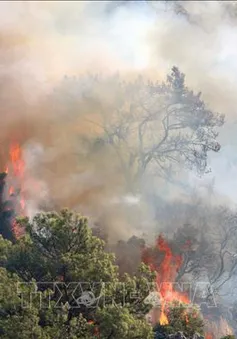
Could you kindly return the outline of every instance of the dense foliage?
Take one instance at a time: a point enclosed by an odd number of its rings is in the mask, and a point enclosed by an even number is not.
[[[162,326],[158,325],[153,329],[145,319],[145,316],[151,308],[147,297],[153,288],[154,274],[142,263],[133,275],[119,273],[119,268],[115,264],[115,256],[109,252],[105,250],[105,243],[93,234],[87,223],[87,219],[66,209],[60,212],[40,213],[30,222],[28,218],[19,218],[18,223],[25,228],[25,235],[13,243],[0,237],[0,279],[1,283],[0,298],[1,307],[0,314],[0,335],[2,339],[15,338],[72,339],[81,338],[88,339],[97,338],[131,339],[140,338],[165,338],[170,334],[182,331],[186,338],[192,338],[197,332],[203,334],[204,324],[199,312],[194,308],[187,308],[183,305],[174,304],[168,312],[169,325]],[[144,246],[137,238],[133,238],[134,243]]]
[[[36,216],[31,224],[27,218],[18,221],[26,230],[25,235],[14,244],[2,238],[0,242],[1,280],[1,311],[0,324],[1,338],[93,338],[96,333],[100,333],[101,338],[152,338],[154,333],[143,317],[151,307],[144,302],[155,276],[142,264],[136,276],[123,275],[123,280],[119,280],[118,268],[114,264],[114,255],[105,252],[103,241],[92,235],[86,219],[67,210],[63,210],[59,213],[43,213]]]

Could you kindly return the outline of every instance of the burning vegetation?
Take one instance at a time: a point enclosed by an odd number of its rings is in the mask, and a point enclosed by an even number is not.
[[[0,217],[0,229],[1,233],[5,238],[13,240],[17,239],[22,235],[24,231],[19,225],[16,220],[16,216],[25,216],[25,199],[23,189],[24,163],[20,146],[17,142],[10,145],[9,154],[9,162],[6,166],[4,171],[0,174],[0,204],[1,208]]]
[[[179,270],[182,264],[182,257],[178,255],[174,255],[171,249],[165,239],[160,235],[157,240],[156,247],[163,255],[162,263],[155,263],[155,257],[150,257],[147,250],[144,251],[143,258],[144,262],[150,266],[151,270],[156,271],[156,285],[158,289],[161,303],[161,307],[159,321],[160,325],[168,325],[169,321],[167,315],[169,304],[172,305],[172,303],[179,303],[190,304],[189,297],[184,293],[182,294],[177,291],[175,291],[173,287]],[[188,315],[186,315],[186,321],[188,324]]]
[[[228,205],[229,201],[222,195],[214,199],[215,190],[213,176],[209,186],[201,187],[196,176],[208,178],[211,155],[220,156],[221,142],[218,133],[224,128],[225,117],[236,105],[236,94],[233,90],[232,71],[226,78],[224,65],[219,70],[209,65],[221,63],[226,51],[217,58],[216,45],[202,57],[200,51],[211,45],[218,35],[220,47],[229,23],[231,28],[236,25],[236,6],[218,4],[206,15],[210,5],[193,7],[179,1],[157,2],[159,20],[152,15],[144,21],[140,16],[143,11],[129,12],[135,2],[122,1],[121,3],[85,4],[26,4],[12,5],[0,4],[0,61],[2,66],[0,70],[0,141],[1,145],[0,174],[0,338],[69,339],[207,339],[234,338],[233,333],[237,332],[237,303],[235,287],[237,279],[237,212]],[[146,69],[144,53],[149,44],[150,63],[161,70]],[[153,13],[157,11],[156,4],[137,2]],[[217,23],[221,26],[224,21],[223,35],[213,30]],[[126,19],[136,12],[134,26]],[[163,18],[159,6],[166,5]],[[99,63],[99,74],[93,72]],[[121,72],[114,74],[117,65]],[[86,64],[91,72],[85,73]],[[171,68],[166,78],[164,73]],[[120,34],[121,41],[115,43]]]
[[[63,330],[89,334],[98,337],[103,336],[114,338],[128,338],[135,325],[142,338],[170,338],[177,332],[182,331],[183,338],[202,338],[206,329],[206,338],[215,338],[217,332],[226,334],[231,331],[226,320],[226,327],[220,315],[216,320],[205,325],[205,312],[192,306],[189,291],[179,290],[175,283],[185,282],[187,273],[195,279],[201,277],[204,269],[211,277],[212,271],[208,265],[214,260],[218,269],[212,277],[214,283],[222,285],[226,267],[234,272],[236,261],[224,261],[226,241],[220,243],[221,257],[216,256],[217,248],[205,243],[199,231],[186,223],[183,228],[178,228],[171,241],[163,235],[158,236],[155,246],[147,247],[145,240],[134,237],[127,241],[119,241],[117,245],[111,244],[111,234],[114,230],[108,228],[109,221],[124,211],[119,204],[103,206],[111,196],[111,190],[106,190],[110,182],[118,189],[117,185],[122,184],[124,189],[120,193],[132,191],[146,175],[149,167],[155,162],[162,171],[162,176],[168,167],[164,167],[159,163],[171,146],[171,152],[185,152],[183,162],[189,167],[192,161],[200,172],[205,171],[207,152],[211,150],[219,151],[219,144],[214,141],[216,134],[211,135],[210,140],[206,140],[204,124],[221,126],[224,118],[207,110],[199,95],[195,96],[184,84],[184,75],[174,66],[165,86],[148,84],[145,93],[149,96],[157,95],[170,107],[158,113],[150,107],[149,115],[134,117],[132,122],[127,122],[137,128],[138,121],[139,142],[141,149],[136,155],[139,166],[135,166],[135,159],[131,160],[132,153],[125,154],[121,140],[131,143],[130,126],[124,132],[123,127],[124,120],[114,120],[116,127],[114,131],[111,124],[100,127],[99,137],[89,139],[81,135],[79,140],[83,141],[88,154],[84,159],[83,166],[97,164],[98,157],[113,159],[115,149],[119,156],[115,165],[116,173],[128,158],[131,162],[115,180],[110,169],[108,180],[85,189],[70,198],[70,202],[79,204],[77,208],[88,209],[95,221],[92,226],[94,237],[88,227],[86,220],[68,211],[60,211],[61,198],[56,195],[55,206],[59,213],[53,212],[36,214],[32,222],[28,219],[29,186],[25,186],[27,161],[19,142],[10,143],[5,169],[0,176],[1,209],[0,220],[0,228],[3,238],[10,240],[14,245],[3,266],[19,276],[24,281],[28,281],[29,277],[38,281],[46,281],[50,276],[53,283],[67,284],[76,279],[85,279],[84,274],[85,267],[72,269],[78,260],[84,259],[88,266],[88,281],[95,281],[97,277],[97,268],[105,260],[101,279],[111,283],[122,282],[129,284],[129,294],[126,290],[124,297],[125,306],[118,310],[103,308],[100,301],[98,305],[100,312],[87,306],[91,298],[91,293],[78,308],[80,295],[72,297],[67,290],[63,296],[63,304],[71,306],[65,312],[67,319],[60,330],[59,339]],[[138,285],[141,293],[140,304],[144,301],[151,291],[146,288],[153,282],[156,287],[155,292],[161,305],[152,309],[133,302],[131,308],[131,286]],[[154,146],[148,144],[144,146],[147,141],[145,135],[151,121],[158,119],[162,115],[164,137]],[[114,318],[108,319],[111,312],[120,322],[124,321],[121,311],[125,313],[131,323],[130,329],[115,329],[113,324]],[[184,140],[176,130],[181,130],[184,123],[197,135],[188,144],[194,144],[194,149],[190,151],[186,143],[189,136],[185,133]],[[205,122],[198,124],[197,118],[188,124],[189,114],[185,111],[191,107],[195,110],[195,115],[201,114]],[[130,277],[124,264],[131,253],[131,245],[134,249],[129,267],[133,271]],[[95,265],[91,271],[90,266],[91,259],[86,255],[92,251],[100,251],[100,256],[95,252]],[[120,272],[115,267],[110,253],[113,249],[116,254]],[[38,315],[41,320],[38,325],[47,332],[47,323]],[[58,293],[51,291],[52,297],[50,301],[57,304]],[[151,311],[152,327],[143,319]],[[114,297],[121,307],[121,291]],[[130,177],[135,169],[135,178],[131,187]],[[28,245],[23,245],[27,235],[31,239]],[[39,283],[39,293],[46,293],[46,287],[41,288]],[[78,319],[74,329],[70,319]],[[103,208],[103,213],[98,215],[98,207]],[[106,260],[110,260],[109,268],[107,273]],[[222,324],[214,330],[213,323]],[[176,110],[177,101],[181,101],[181,106]],[[22,258],[25,263],[16,261],[17,258]],[[191,151],[192,158],[185,159]],[[17,216],[27,217],[18,221]],[[106,248],[101,241],[100,237],[106,242]],[[124,214],[121,221],[126,219],[128,215]],[[132,208],[127,203],[126,211]],[[168,166],[169,156],[164,163]],[[178,115],[182,123],[176,121]],[[147,267],[141,266],[143,262]]]

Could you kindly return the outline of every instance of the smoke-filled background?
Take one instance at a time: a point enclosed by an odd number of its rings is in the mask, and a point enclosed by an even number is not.
[[[237,66],[237,34],[235,12],[235,4],[216,2],[123,2],[1,2],[0,7],[0,58],[1,62],[0,77],[1,121],[0,125],[1,153],[0,166],[4,169],[8,161],[9,144],[14,141],[19,142],[23,150],[26,167],[24,178],[24,188],[27,198],[28,213],[31,217],[37,210],[64,207],[74,208],[90,216],[92,221],[100,220],[109,226],[112,239],[127,237],[138,231],[146,233],[154,221],[154,213],[152,202],[147,203],[141,195],[155,185],[150,177],[138,187],[139,194],[131,194],[117,165],[117,160],[109,150],[90,157],[90,148],[82,141],[91,137],[98,137],[102,134],[101,126],[99,100],[109,120],[112,107],[121,94],[117,85],[110,77],[119,72],[121,79],[125,81],[133,80],[141,73],[145,79],[163,81],[173,65],[177,65],[186,76],[186,84],[195,91],[202,91],[202,97],[211,109],[226,114],[226,122],[220,133],[221,152],[210,156],[209,161],[213,171],[202,180],[190,172],[188,180],[186,174],[181,178],[189,188],[184,192],[178,187],[163,182],[156,193],[164,198],[187,199],[195,186],[201,196],[206,185],[215,179],[215,194],[214,201],[235,204],[237,183],[236,168],[236,96],[237,82],[235,74]],[[103,86],[95,86],[88,73],[98,74],[104,78]],[[87,88],[92,88],[93,99],[86,97]]]
[[[200,240],[195,244],[195,260],[204,267],[208,277],[212,284],[226,292],[232,291],[236,277],[236,248],[235,233],[228,233],[234,224],[236,230],[236,216],[231,215],[230,208],[235,208],[237,195],[237,118],[236,114],[237,68],[237,6],[235,2],[205,1],[161,1],[45,2],[9,2],[0,2],[0,173],[4,171],[10,162],[9,153],[10,145],[16,143],[20,145],[25,163],[22,183],[27,215],[33,217],[37,211],[68,207],[88,216],[92,226],[104,226],[111,243],[137,235],[153,243],[157,233],[164,231],[171,236],[178,249],[180,240],[185,240],[186,235]],[[164,82],[174,64],[184,73],[186,85],[195,92],[202,91],[202,98],[210,110],[225,114],[225,123],[220,129],[218,141],[221,145],[220,152],[209,152],[208,163],[212,171],[200,178],[193,172],[180,165],[176,185],[153,171],[135,179],[135,172],[126,170],[128,155],[138,150],[133,133],[124,143],[118,143],[120,151],[103,144],[103,139],[106,134],[106,126],[110,126],[110,134],[121,117],[120,110],[122,104],[131,108],[136,99],[132,85],[140,75],[144,81]],[[130,269],[135,269],[133,259],[140,259],[140,249],[133,252],[130,242],[126,251],[123,243],[118,251],[120,264],[129,265],[124,258],[130,259]],[[225,250],[230,252],[223,271],[218,272]],[[199,231],[198,235],[188,228],[174,233],[185,224],[193,224]],[[222,284],[231,272],[233,276],[223,288]],[[228,239],[226,248],[220,246],[227,235]],[[235,300],[229,294],[225,299],[228,308],[228,299]],[[227,205],[227,209],[219,209],[219,205]],[[121,154],[127,162],[123,164]],[[129,122],[129,114],[125,123]]]

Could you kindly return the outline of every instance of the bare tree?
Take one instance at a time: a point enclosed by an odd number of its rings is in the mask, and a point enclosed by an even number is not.
[[[210,273],[209,278],[216,290],[221,292],[222,287],[237,273],[237,216],[236,211],[232,211],[227,208],[220,207],[216,214],[217,220],[216,227],[212,230],[212,234],[214,245],[216,252],[216,259],[214,262],[213,268]]]
[[[182,255],[182,264],[178,272],[176,279],[178,281],[185,279],[185,275],[189,275],[192,281],[196,281],[202,278],[209,282],[212,289],[218,295],[223,297],[226,293],[225,285],[236,276],[237,270],[237,216],[236,212],[224,207],[213,208],[206,211],[202,210],[202,217],[203,223],[202,227],[197,227],[187,224],[177,230],[171,241],[174,250]],[[194,219],[193,224],[198,223]]]
[[[185,167],[196,171],[201,175],[208,171],[207,164],[208,151],[220,151],[220,145],[216,140],[218,133],[216,128],[222,126],[224,122],[224,116],[210,111],[201,99],[201,93],[195,94],[185,86],[185,76],[174,66],[165,83],[144,82],[141,77],[132,83],[124,83],[117,76],[113,81],[117,82],[115,99],[105,104],[100,96],[97,96],[97,110],[101,117],[100,122],[90,122],[98,125],[103,133],[94,142],[97,146],[96,151],[110,148],[114,152],[114,156],[128,184],[139,181],[147,173],[151,173],[169,180],[174,180],[177,169]],[[98,86],[104,86],[103,82],[98,81]],[[106,86],[111,85],[111,79]]]

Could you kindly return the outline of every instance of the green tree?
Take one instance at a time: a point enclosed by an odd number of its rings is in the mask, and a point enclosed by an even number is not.
[[[151,327],[143,320],[138,318],[134,315],[131,314],[127,308],[111,306],[105,309],[98,310],[97,317],[98,315],[98,321],[100,324],[101,333],[103,334],[102,338],[125,339],[134,339],[132,338],[142,339],[146,338],[148,339],[155,338]]]
[[[93,235],[87,223],[87,219],[65,209],[60,212],[40,213],[30,222],[28,218],[21,218],[17,220],[26,231],[25,235],[14,244],[0,238],[0,258],[7,274],[14,274],[20,282],[30,283],[31,288],[38,287],[33,296],[31,316],[35,322],[36,330],[40,338],[92,338],[99,332],[102,338],[109,338],[108,318],[114,324],[111,328],[112,332],[112,338],[151,338],[152,328],[146,323],[144,316],[151,307],[144,302],[150,290],[153,286],[154,275],[145,265],[141,265],[135,276],[124,275],[120,278],[114,255],[105,251],[104,242]],[[9,327],[4,322],[5,333],[9,333],[13,319],[9,318]],[[27,328],[21,337],[34,338],[38,336],[29,335]]]
[[[17,275],[8,273],[5,268],[0,268],[0,303],[1,307],[0,314],[0,337],[3,339],[15,338],[18,339],[39,338],[44,338],[42,329],[39,325],[39,317],[37,309],[26,304],[24,302],[19,294],[19,285],[21,282]],[[29,295],[30,292],[34,292],[34,287],[33,283],[28,285],[21,285],[21,291],[23,295]]]

